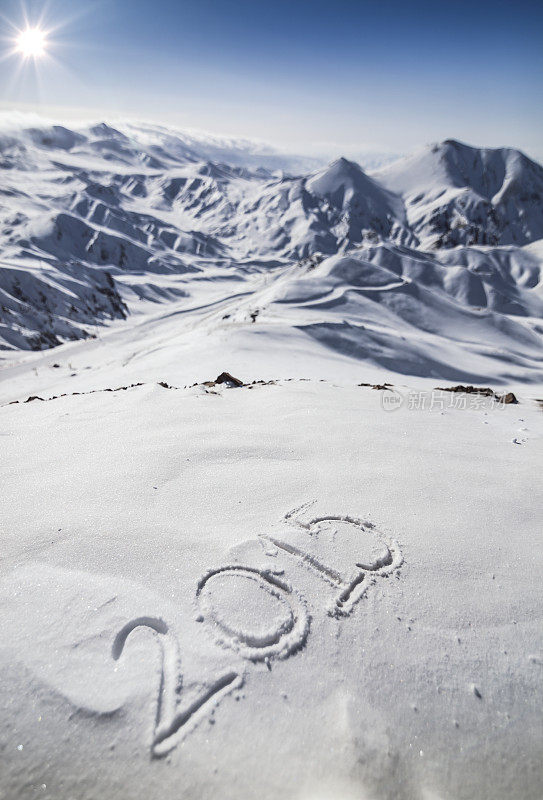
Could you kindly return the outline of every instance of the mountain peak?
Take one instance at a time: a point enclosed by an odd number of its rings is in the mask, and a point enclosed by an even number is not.
[[[356,162],[340,157],[332,162],[326,167],[313,174],[306,182],[306,186],[312,193],[322,197],[336,194],[340,189],[343,193],[350,192],[373,192],[377,188],[374,182]]]

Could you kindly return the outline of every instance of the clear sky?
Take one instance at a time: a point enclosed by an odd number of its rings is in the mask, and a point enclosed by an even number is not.
[[[297,151],[352,155],[365,150],[405,152],[436,139],[457,138],[477,145],[516,146],[543,161],[543,1],[465,0],[445,1],[359,0],[63,0],[0,0],[0,105],[65,118],[115,118],[123,116],[203,129],[216,133],[260,138]],[[50,31],[48,55],[33,61],[13,52],[14,31],[25,27],[26,19]]]

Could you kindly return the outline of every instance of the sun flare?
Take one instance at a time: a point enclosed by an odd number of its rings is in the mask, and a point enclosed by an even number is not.
[[[44,55],[47,42],[45,32],[37,28],[28,28],[19,34],[16,40],[16,47],[18,52],[22,54],[26,58],[36,58]]]

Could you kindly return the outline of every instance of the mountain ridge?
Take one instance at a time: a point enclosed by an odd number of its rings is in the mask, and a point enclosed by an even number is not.
[[[376,171],[366,172],[358,163],[343,157],[307,174],[293,175],[256,164],[254,152],[243,164],[239,143],[234,143],[230,164],[226,140],[207,143],[205,152],[196,152],[194,143],[153,126],[120,130],[104,123],[74,130],[58,126],[0,133],[0,156],[4,178],[0,194],[0,342],[6,356],[19,350],[47,348],[74,339],[100,335],[100,330],[160,304],[184,302],[220,287],[253,287],[256,278],[279,288],[285,279],[297,282],[305,274],[304,291],[319,293],[327,280],[319,265],[334,257],[349,257],[349,270],[335,275],[334,304],[313,325],[344,324],[333,315],[357,292],[367,298],[351,307],[349,326],[367,323],[377,307],[390,326],[406,327],[398,304],[414,303],[408,335],[422,330],[433,305],[442,305],[442,314],[456,314],[449,303],[460,304],[477,329],[495,337],[500,314],[512,319],[512,337],[536,370],[535,339],[539,334],[541,271],[539,257],[524,247],[543,238],[543,168],[512,148],[475,148],[449,139]],[[353,347],[339,331],[332,349],[344,346],[360,359],[376,353],[374,344]],[[376,275],[386,264],[395,265],[397,279],[384,292]],[[479,309],[488,309],[487,329],[474,322]],[[256,292],[253,304],[257,309],[262,298]],[[222,160],[208,158],[210,147]]]

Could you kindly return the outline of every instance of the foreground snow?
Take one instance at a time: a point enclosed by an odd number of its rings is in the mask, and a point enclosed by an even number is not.
[[[285,380],[236,389],[221,385],[175,390],[156,385],[5,406],[0,410],[5,470],[1,605],[2,787],[3,797],[182,797],[417,798],[539,798],[543,782],[540,755],[543,742],[538,696],[543,658],[540,579],[542,563],[538,494],[543,415],[535,403],[525,399],[520,405],[460,404],[418,393],[418,401],[389,412],[383,408],[384,392],[343,382]]]

